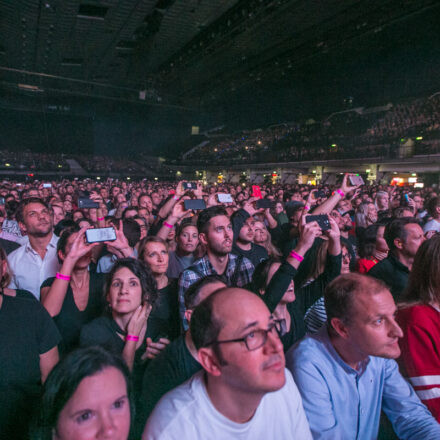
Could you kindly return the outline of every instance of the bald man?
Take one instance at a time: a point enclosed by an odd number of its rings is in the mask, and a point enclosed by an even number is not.
[[[298,390],[290,374],[285,368],[283,347],[276,331],[273,318],[263,301],[256,295],[246,290],[237,288],[225,288],[213,293],[196,307],[191,317],[191,335],[202,370],[182,385],[165,395],[156,407],[148,421],[143,434],[143,440],[153,440],[161,438],[184,440],[237,438],[253,440],[282,439],[312,439]]]

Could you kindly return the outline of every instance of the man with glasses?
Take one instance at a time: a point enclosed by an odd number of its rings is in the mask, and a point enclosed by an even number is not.
[[[213,293],[194,310],[191,319],[191,335],[203,370],[196,374],[189,380],[166,395],[155,408],[144,430],[143,439],[152,440],[162,438],[183,440],[239,438],[252,440],[265,439],[296,439],[307,440],[312,438],[297,388],[289,372],[285,370],[283,347],[276,330],[274,320],[264,303],[257,295],[240,288],[226,288]]]

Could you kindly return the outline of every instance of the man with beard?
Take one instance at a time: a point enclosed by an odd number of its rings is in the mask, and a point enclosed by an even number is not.
[[[206,248],[206,252],[205,256],[198,260],[191,266],[182,273],[179,279],[179,289],[178,291],[180,314],[183,324],[184,330],[188,330],[188,324],[185,318],[184,292],[191,285],[199,279],[205,276],[213,274],[224,275],[228,286],[243,287],[250,283],[254,269],[254,266],[251,261],[244,257],[231,254],[233,242],[233,230],[231,222],[224,208],[220,206],[213,206],[200,212],[197,223],[197,227],[199,234],[199,240]]]
[[[8,256],[8,260],[13,273],[12,281],[9,287],[13,289],[22,289],[30,291],[38,300],[40,297],[40,285],[47,279],[55,276],[60,266],[57,255],[57,246],[58,238],[53,232],[53,212],[49,206],[41,199],[33,197],[23,200],[20,204],[17,210],[16,217],[21,229],[27,234],[27,242],[17,249]]]
[[[163,397],[156,407],[148,421],[143,434],[143,440],[167,439],[171,440],[223,439],[291,439],[312,440],[311,434],[298,390],[289,372],[285,370],[285,361],[282,344],[277,333],[274,319],[262,300],[252,292],[237,288],[225,288],[213,293],[196,307],[191,317],[191,336],[197,352],[197,357],[203,369],[186,382]]]

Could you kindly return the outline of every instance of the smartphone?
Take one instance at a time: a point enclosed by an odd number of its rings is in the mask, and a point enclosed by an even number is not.
[[[317,190],[319,191],[312,192],[312,198],[315,200],[319,198],[323,198],[327,196],[326,195],[325,191],[321,190]]]
[[[258,185],[252,185],[252,197],[257,197],[261,199],[262,199],[261,189],[260,188]]]
[[[273,201],[269,199],[260,199],[256,201],[256,208],[259,209],[263,208],[264,209],[270,208],[274,207],[275,204],[274,201]]]
[[[78,201],[78,206],[81,210],[82,209],[99,208],[99,203],[92,200],[88,198],[79,198]]]
[[[186,190],[197,190],[197,184],[194,182],[183,182],[183,189]]]
[[[52,184],[50,183],[44,183],[43,186],[43,188],[51,188],[52,186]]]
[[[409,202],[409,197],[407,193],[406,194],[405,192],[404,197],[407,203]]]
[[[364,185],[364,181],[362,177],[358,175],[349,175],[348,177],[351,185],[353,186]]]
[[[87,229],[85,233],[87,242],[90,243],[109,241],[115,241],[116,239],[116,233],[114,228],[112,227],[107,227],[105,228],[104,228]]]
[[[223,203],[233,203],[233,200],[231,194],[227,194],[219,193],[221,194],[217,194],[217,196],[218,202]]]
[[[4,197],[0,197],[0,205],[5,205],[5,198]]]
[[[316,221],[320,227],[322,231],[325,231],[331,229],[331,225],[329,220],[328,215],[324,214],[325,215],[310,215],[306,217],[306,223],[308,223]]]
[[[189,200],[184,200],[184,204],[185,210],[202,210],[206,208],[206,205],[204,200],[202,199],[187,199]]]

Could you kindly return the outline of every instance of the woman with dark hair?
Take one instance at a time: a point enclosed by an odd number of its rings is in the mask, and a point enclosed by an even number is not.
[[[378,263],[378,261],[375,257],[377,236],[379,225],[375,224],[376,225],[371,225],[364,229],[362,233],[359,236],[359,245],[358,252],[360,258],[356,262],[355,271],[359,273],[366,274],[372,267]]]
[[[295,293],[294,282],[304,270],[310,273],[310,269],[304,268],[303,263],[304,256],[312,247],[316,239],[322,232],[320,228],[316,222],[304,223],[300,226],[300,237],[296,248],[289,256],[286,263],[282,264],[278,259],[271,258],[262,263],[255,269],[252,281],[254,292],[260,294],[263,300],[274,315],[281,340],[286,351],[298,340],[305,335],[304,316],[308,308],[314,304],[316,300],[322,296],[323,292],[322,285],[328,277],[336,276],[340,273],[341,264],[339,230],[335,221],[330,217],[331,230],[326,232],[329,237],[329,245],[325,245],[325,256],[329,252],[328,258],[336,260],[330,264],[325,275],[318,275],[316,279],[317,285],[311,288],[315,279],[305,287],[299,288]],[[297,271],[300,262],[300,271]]]
[[[397,320],[403,331],[404,335],[399,341],[401,352],[400,364],[402,368],[404,376],[408,377],[420,398],[440,423],[440,396],[438,392],[440,385],[440,273],[440,236],[436,235],[420,245],[415,257],[410,274],[407,288],[404,294],[404,303],[400,304],[397,316]]]
[[[154,343],[151,339],[147,340],[147,356],[151,358],[157,355],[168,343],[179,335],[180,329],[180,323],[178,310],[177,279],[172,279],[168,278],[167,274],[169,259],[167,243],[162,238],[156,237],[146,237],[141,242],[139,246],[139,259],[143,261],[149,268],[156,281],[158,290],[158,298],[153,308],[151,316],[155,318],[160,325],[161,340]]]
[[[99,347],[90,347],[76,350],[72,352],[61,361],[53,370],[46,381],[38,414],[35,420],[31,435],[32,440],[77,440],[102,439],[127,440],[129,435],[131,419],[133,415],[133,409],[128,369],[122,359]]]
[[[142,361],[145,354],[146,342],[146,337],[157,338],[159,330],[154,318],[148,318],[157,297],[156,281],[150,271],[143,262],[130,258],[125,258],[116,261],[116,262],[107,276],[104,289],[105,297],[109,307],[109,313],[97,318],[82,328],[80,336],[80,345],[85,346],[100,345],[116,353],[121,354],[130,370],[134,371],[135,376],[142,373]]]
[[[42,304],[53,318],[62,336],[62,342],[60,346],[60,353],[64,354],[77,347],[79,343],[79,337],[82,327],[103,313],[105,303],[102,294],[104,279],[103,275],[89,270],[92,260],[92,251],[99,243],[88,244],[85,240],[85,234],[87,227],[80,229],[76,226],[64,230],[57,244],[58,258],[62,265],[57,275],[44,281],[40,291]]]

